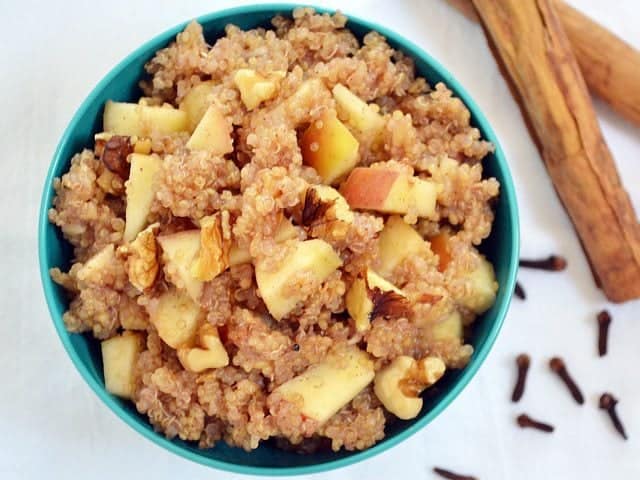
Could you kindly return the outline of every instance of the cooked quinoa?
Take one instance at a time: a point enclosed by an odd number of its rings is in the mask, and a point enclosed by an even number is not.
[[[481,159],[494,149],[470,123],[470,111],[442,82],[432,86],[416,75],[412,60],[389,46],[383,36],[371,31],[360,42],[346,26],[347,18],[341,13],[320,15],[301,7],[291,18],[276,16],[271,29],[242,30],[229,24],[222,39],[205,39],[200,24],[193,22],[146,65],[147,77],[141,84],[144,95],[136,108],[165,109],[187,123],[170,131],[153,123],[128,129],[118,123],[96,136],[95,148],[74,155],[67,173],[53,183],[57,195],[48,216],[74,248],[73,264],[67,273],[54,268],[50,275],[69,293],[70,303],[63,319],[69,332],[87,333],[102,342],[107,389],[132,401],[158,431],[210,448],[221,440],[250,451],[269,438],[284,447],[308,452],[319,445],[356,450],[366,449],[385,437],[385,423],[414,415],[396,401],[420,402],[417,397],[448,369],[464,368],[474,350],[464,339],[464,330],[493,303],[497,287],[492,268],[476,249],[491,231],[499,185],[495,178],[483,178]],[[360,380],[321,386],[342,399],[336,405],[316,407],[297,382],[324,365],[329,372],[352,371]],[[383,192],[386,180],[408,181],[404,208]],[[345,88],[366,112],[366,119],[350,115],[336,88]],[[217,118],[215,132],[198,145],[193,138],[208,117]],[[137,343],[129,357],[117,349],[114,361],[107,346],[132,337]],[[146,187],[135,176],[149,164],[155,169]],[[130,376],[119,390],[112,381],[114,367]],[[429,201],[416,185],[426,186],[436,200],[432,209],[422,208]],[[326,161],[339,170],[336,179],[317,166]],[[404,361],[410,366],[392,383],[387,379]],[[343,133],[314,137],[312,132],[334,127]],[[406,231],[413,244],[394,234],[396,230]],[[147,195],[149,201],[142,207],[138,196]],[[389,238],[399,243],[384,247]],[[357,178],[373,180],[365,186]]]

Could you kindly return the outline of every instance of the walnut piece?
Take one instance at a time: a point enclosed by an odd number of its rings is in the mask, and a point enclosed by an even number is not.
[[[197,279],[203,281],[210,281],[229,267],[229,252],[231,245],[231,241],[229,223],[229,214],[226,210],[201,219],[200,224],[201,244],[199,254],[192,267],[191,273]]]
[[[399,388],[406,397],[417,397],[422,391],[435,383],[444,375],[446,368],[444,363],[439,357],[426,357],[413,363],[399,382]]]
[[[403,355],[395,358],[389,365],[377,372],[374,381],[374,392],[378,398],[387,410],[401,419],[407,420],[416,417],[422,409],[423,401],[418,395],[426,388],[432,385],[443,376],[446,369],[441,359],[436,357],[426,357],[417,361],[411,357]]]
[[[409,318],[412,313],[411,303],[406,297],[392,290],[384,291],[378,287],[374,287],[369,290],[369,296],[373,304],[373,308],[370,314],[370,319],[381,317],[389,319],[398,318]]]
[[[302,225],[307,226],[311,226],[323,220],[329,209],[334,205],[335,201],[323,201],[320,197],[316,190],[312,188],[308,188],[305,195],[304,205],[301,218]]]
[[[115,135],[109,138],[101,149],[100,159],[107,169],[125,179],[129,177],[130,165],[127,160],[128,155],[133,152],[133,146],[130,141],[129,137]]]
[[[159,268],[157,256],[157,247],[154,230],[159,226],[154,223],[139,233],[133,242],[126,246],[120,247],[119,251],[128,254],[127,263],[127,271],[130,283],[141,292],[149,288],[154,284]]]

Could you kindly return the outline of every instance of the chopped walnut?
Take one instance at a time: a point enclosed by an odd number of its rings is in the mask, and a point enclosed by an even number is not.
[[[422,391],[435,383],[444,375],[446,368],[444,363],[439,357],[426,357],[413,363],[399,382],[399,388],[406,397],[417,397]]]
[[[397,357],[388,365],[377,372],[374,381],[374,392],[387,410],[402,419],[406,420],[414,418],[420,413],[423,405],[423,399],[418,396],[424,389],[432,385],[440,379],[446,370],[445,365],[439,357],[426,357],[417,361],[410,356],[402,355]]]
[[[133,146],[129,138],[130,137],[114,135],[106,141],[102,150],[100,157],[100,159],[107,169],[125,179],[129,177],[130,165],[127,160],[128,155],[133,152]]]
[[[195,278],[204,281],[209,281],[213,279],[229,267],[229,252],[231,245],[231,230],[229,224],[229,211],[222,211],[211,216],[205,217],[200,221],[201,231],[201,244],[199,255],[192,268],[192,273]]]
[[[316,190],[312,188],[308,188],[305,193],[304,206],[302,211],[301,222],[303,226],[311,226],[322,220],[330,208],[334,205],[335,201],[322,201]]]
[[[101,132],[94,135],[94,153],[96,158],[100,159],[104,150],[105,145],[108,140],[114,135],[108,132]]]
[[[154,224],[148,227],[137,235],[136,239],[128,245],[119,248],[119,252],[124,253],[128,255],[127,264],[127,271],[130,283],[141,292],[149,288],[154,284],[159,268],[157,256],[157,246],[154,231],[158,225]]]
[[[411,303],[406,296],[393,290],[383,290],[376,286],[369,285],[369,282],[365,275],[365,280],[367,288],[367,292],[373,304],[373,308],[369,316],[370,320],[378,317],[389,318],[409,318],[412,313]]]

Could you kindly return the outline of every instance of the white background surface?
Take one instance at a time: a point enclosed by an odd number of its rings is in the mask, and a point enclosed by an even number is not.
[[[568,272],[553,275],[523,270],[519,276],[530,297],[525,304],[515,299],[496,345],[477,376],[455,402],[427,428],[395,448],[356,466],[316,476],[323,479],[396,478],[429,479],[434,465],[476,475],[481,479],[640,479],[640,302],[610,307],[614,317],[610,340],[610,356],[597,358],[595,313],[607,303],[595,288],[579,245],[508,91],[487,48],[482,31],[438,0],[356,0],[349,2],[329,1],[325,4],[383,24],[405,35],[436,57],[461,81],[485,112],[501,140],[515,178],[520,206],[523,255],[533,257],[559,251],[569,258]],[[129,478],[143,474],[146,478],[167,479],[242,478],[207,469],[174,456],[139,436],[102,405],[74,369],[54,331],[42,295],[37,269],[36,222],[41,188],[50,158],[65,126],[87,93],[112,66],[144,41],[179,22],[238,2],[148,0],[134,3],[126,0],[50,2],[0,0],[4,32],[0,41],[0,158],[5,181],[0,193],[0,366],[0,478]],[[599,102],[596,107],[606,136],[636,207],[640,211],[640,128],[630,126]],[[636,1],[576,0],[572,1],[640,49],[640,4]],[[586,394],[586,404],[579,408],[549,371],[546,363],[553,354],[562,354]],[[609,389],[622,399],[618,407],[631,438],[625,443],[614,432],[606,416],[596,408],[599,393]],[[508,402],[515,375],[514,356],[524,350],[534,357],[526,394],[519,405]],[[516,429],[513,418],[523,410],[558,426],[553,436]]]

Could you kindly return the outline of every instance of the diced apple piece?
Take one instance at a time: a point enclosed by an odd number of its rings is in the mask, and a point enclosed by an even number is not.
[[[332,187],[325,185],[313,185],[315,186],[309,187],[315,191],[319,199],[323,202],[333,202],[333,206],[332,208],[336,219],[340,220],[347,223],[353,223],[354,219],[354,214],[346,200],[337,190]]]
[[[331,184],[340,179],[356,166],[359,156],[358,151],[359,143],[341,121],[330,111],[326,111],[321,117],[310,125],[303,135],[301,141],[301,149],[304,163],[314,168],[322,178],[325,183]]]
[[[374,135],[381,131],[385,124],[384,119],[373,106],[366,103],[353,93],[347,88],[341,84],[336,84],[332,92],[336,103],[338,112],[341,117],[347,119],[346,122],[351,126],[361,132],[366,133],[370,133]]]
[[[346,309],[355,322],[356,330],[360,332],[368,330],[370,326],[370,315],[373,310],[373,302],[370,297],[366,282],[364,278],[356,278],[347,292],[345,299]]]
[[[409,206],[410,189],[408,176],[394,170],[375,168],[358,167],[352,170],[349,176],[340,189],[351,208],[375,210],[388,213],[406,213]]]
[[[230,266],[234,266],[249,263],[251,262],[251,255],[248,248],[241,248],[234,244],[229,251],[229,262]]]
[[[341,191],[350,206],[356,209],[372,210],[387,213],[405,214],[411,210],[415,212],[419,217],[431,217],[435,212],[436,200],[438,191],[438,187],[435,183],[406,175],[394,170],[379,168],[371,168],[359,167],[352,170],[349,176],[342,186]]]
[[[323,281],[343,263],[330,244],[318,239],[313,239],[298,243],[290,254],[282,261],[282,265],[277,270],[268,270],[257,263],[255,270],[257,284],[261,295],[270,313],[275,319],[280,320],[295,308],[296,304],[306,298],[309,292],[301,291],[291,291],[287,288],[289,279],[300,272],[306,272],[319,283]]]
[[[495,277],[493,266],[484,256],[481,256],[479,266],[471,272],[466,277],[470,283],[471,288],[466,296],[460,299],[460,303],[477,314],[483,313],[491,307],[495,300],[498,287]]]
[[[343,352],[330,354],[321,362],[308,368],[305,372],[283,384],[274,390],[294,403],[302,400],[301,410],[302,414],[317,421],[321,424],[325,422],[360,393],[374,378],[374,364],[367,354],[356,347],[351,346]]]
[[[414,228],[406,223],[402,218],[395,216],[391,216],[387,221],[378,239],[378,273],[384,277],[389,277],[397,266],[406,258],[410,256],[419,254],[427,251],[428,245]]]
[[[152,106],[130,103],[107,101],[104,112],[103,119],[104,131],[119,135],[126,135],[149,136],[154,132],[160,134],[168,134],[186,131],[188,127],[187,114],[181,110],[166,106]]]
[[[115,252],[113,244],[109,244],[85,262],[81,269],[77,273],[78,280],[91,283],[100,283],[105,271],[115,259]]]
[[[389,365],[381,370],[375,375],[374,392],[386,409],[401,419],[406,420],[414,418],[418,415],[423,405],[423,400],[418,396],[421,391],[437,382],[447,369],[441,359],[434,357],[427,357],[418,361],[408,356],[398,356]]]
[[[217,329],[209,324],[206,323],[201,327],[198,335],[202,348],[182,348],[177,350],[178,357],[183,367],[190,371],[197,373],[210,369],[223,367],[229,364],[229,357],[218,335]]]
[[[277,94],[280,80],[286,75],[286,72],[275,72],[267,78],[250,69],[239,69],[234,76],[234,82],[240,93],[242,101],[248,110],[252,110],[257,107],[263,102],[272,98]]]
[[[139,232],[145,227],[155,193],[154,182],[154,177],[162,169],[162,161],[158,156],[137,154],[134,153],[129,156],[131,165],[129,178],[126,183],[126,219],[124,235],[124,241],[129,242],[135,239]]]
[[[169,280],[179,288],[184,288],[194,301],[198,302],[202,290],[203,282],[192,275],[192,267],[200,251],[201,239],[201,235],[200,230],[189,230],[158,237],[157,240],[163,251],[163,257],[166,269],[165,272]]]
[[[280,243],[290,239],[297,238],[298,234],[298,231],[288,219],[283,218],[274,236],[276,242]],[[245,248],[241,248],[234,244],[229,251],[229,265],[231,266],[243,264],[251,262],[251,256],[249,250]]]
[[[451,260],[451,254],[449,242],[449,235],[443,232],[429,239],[431,249],[434,253],[438,255],[439,261],[438,266],[438,270],[443,273],[447,268]]]
[[[199,306],[184,292],[179,290],[169,290],[151,303],[149,307],[150,320],[157,330],[160,337],[166,344],[175,349],[188,346],[192,343],[196,336],[198,328],[203,316]]]
[[[208,98],[211,93],[214,86],[215,86],[215,82],[211,81],[205,81],[191,88],[182,100],[179,106],[182,111],[186,112],[188,120],[188,131],[193,132],[207,110],[211,103]]]
[[[223,238],[222,225],[222,218],[220,213],[201,219],[200,224],[201,228],[200,233],[200,250],[191,268],[191,272],[192,276],[201,281],[208,281],[212,280],[229,267],[229,241]]]
[[[139,355],[143,348],[143,339],[140,334],[125,332],[123,334],[101,342],[101,347],[104,377],[106,390],[111,393],[120,397],[130,399],[133,397],[135,384],[135,366]]]
[[[438,194],[441,190],[441,186],[432,181],[424,180],[417,177],[412,177],[410,180],[411,191],[410,196],[410,209],[415,211],[415,212],[418,217],[425,218],[433,217],[436,209],[436,203]]]
[[[231,135],[232,127],[225,117],[216,106],[210,105],[201,119],[187,143],[186,146],[192,150],[204,150],[210,152],[214,155],[224,155],[233,151],[233,143]]]
[[[225,358],[222,357],[215,351],[199,348],[182,348],[177,351],[178,358],[180,362],[185,369],[195,373],[199,373],[206,370],[223,367],[229,364],[229,360],[225,350]]]
[[[359,277],[355,280],[346,295],[346,306],[350,315],[354,320],[357,331],[361,332],[369,329],[371,320],[377,316],[395,318],[408,315],[409,305],[406,296],[402,291],[370,269],[366,269],[366,278]],[[378,289],[383,295],[376,295],[373,289]]]
[[[198,332],[198,338],[200,345],[204,348],[211,350],[219,350],[221,347],[226,356],[226,351],[221,341],[219,336],[218,329],[214,326],[208,323],[204,323],[200,328]],[[218,352],[221,354],[223,352]]]
[[[150,138],[137,138],[134,142],[134,153],[143,154],[147,155],[151,153],[151,149],[152,145]]]
[[[463,328],[462,317],[458,311],[454,311],[443,320],[433,325],[432,330],[432,335],[434,340],[449,340],[456,339],[463,340]]]

